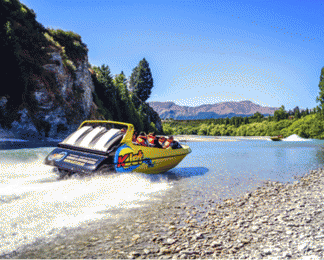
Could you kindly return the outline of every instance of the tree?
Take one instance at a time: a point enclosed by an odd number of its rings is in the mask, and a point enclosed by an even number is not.
[[[110,91],[114,89],[113,80],[109,67],[106,65],[102,65],[101,67],[96,67],[95,65],[92,69],[95,71],[98,81],[103,84],[104,84],[105,88]]]
[[[321,70],[320,80],[319,85],[319,90],[320,90],[319,95],[316,99],[316,102],[319,102],[320,103],[319,107],[321,108],[320,111],[324,111],[324,66]]]
[[[251,117],[254,118],[263,118],[264,117],[261,113],[257,111],[258,112],[254,113],[255,114]]]
[[[315,112],[317,114],[321,114],[322,113],[322,109],[320,105],[318,105],[317,107],[316,105]]]
[[[257,122],[261,122],[263,117],[264,117],[261,113],[257,111],[251,118],[256,119]]]
[[[296,119],[300,119],[301,118],[301,114],[298,106],[297,105],[294,109],[294,116]]]
[[[114,85],[112,76],[109,67],[103,64],[100,68],[95,66],[91,68],[95,71],[95,75],[92,75],[92,79],[94,83],[95,87],[97,105],[99,106],[101,112],[106,119],[110,119],[118,121],[122,119],[121,113],[120,113],[118,105],[118,94]]]
[[[279,121],[285,119],[289,118],[288,117],[288,113],[285,110],[285,108],[283,104],[278,111],[277,109],[274,113],[274,119],[275,121]]]
[[[150,68],[148,62],[147,62],[144,57],[139,63],[137,67],[134,68],[130,78],[129,87],[132,92],[141,100],[144,102],[149,98],[151,94],[151,90],[153,87],[153,80]]]
[[[122,70],[121,74],[117,75],[114,79],[114,81],[113,81],[118,92],[118,103],[119,109],[122,115],[122,117],[121,121],[126,122],[128,122],[134,125],[135,129],[138,131],[142,131],[143,129],[143,120],[141,120],[141,118],[140,111],[136,111],[135,107],[130,94],[127,88],[127,80]]]

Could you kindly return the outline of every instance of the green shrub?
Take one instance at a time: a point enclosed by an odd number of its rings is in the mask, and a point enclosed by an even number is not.
[[[79,61],[84,59],[88,52],[88,50],[86,46],[81,40],[81,36],[71,31],[64,31],[60,29],[56,29],[49,28],[48,30],[51,35],[55,41],[56,41],[62,46],[64,46],[66,54],[73,62],[73,63],[77,63]]]
[[[226,120],[219,119],[199,120],[173,120],[168,123],[164,123],[162,127],[166,127],[167,131],[176,134],[191,134],[195,131],[200,135],[206,135],[221,136],[225,135],[248,136],[274,136],[282,134],[285,137],[295,134],[307,138],[315,138],[324,139],[324,116],[319,114],[311,114],[309,115],[305,115],[299,119],[284,119],[277,121],[265,119],[261,122],[255,122],[242,125],[238,127],[234,125],[230,125],[220,124]]]

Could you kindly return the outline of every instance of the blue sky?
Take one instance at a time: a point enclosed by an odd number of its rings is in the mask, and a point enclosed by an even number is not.
[[[37,20],[46,27],[73,31],[81,35],[83,41],[88,47],[89,62],[93,65],[99,66],[103,64],[108,65],[113,75],[123,71],[127,77],[131,75],[132,70],[144,57],[149,63],[154,81],[154,87],[149,101],[172,101],[179,105],[194,106],[229,101],[249,100],[260,105],[277,107],[284,105],[287,110],[298,106],[302,108],[312,108],[316,106],[316,97],[319,92],[318,86],[321,69],[324,65],[324,24],[323,20],[324,2],[316,0],[260,0],[238,1],[226,0],[138,1],[72,0],[68,1],[52,0],[25,0],[21,1],[36,12]]]

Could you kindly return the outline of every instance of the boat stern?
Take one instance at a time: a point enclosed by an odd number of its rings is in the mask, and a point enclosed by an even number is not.
[[[94,154],[86,153],[78,151],[61,148],[56,148],[44,159],[44,164],[55,167],[59,168],[59,169],[71,172],[92,173],[96,171],[107,159],[107,157]]]

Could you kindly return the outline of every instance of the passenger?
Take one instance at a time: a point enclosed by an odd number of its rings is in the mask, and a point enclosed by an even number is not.
[[[156,136],[154,132],[153,133],[149,133],[147,137],[148,142],[148,146],[151,147],[155,147],[156,145]]]
[[[143,132],[141,132],[137,138],[136,141],[136,143],[143,146],[147,146],[147,137],[145,133]]]
[[[178,143],[178,142],[174,140],[173,136],[169,136],[166,142],[165,143],[163,148],[167,148],[178,149],[183,147]]]
[[[163,148],[172,148],[172,145],[174,141],[173,136],[169,136],[165,143],[164,142]]]
[[[126,128],[124,126],[121,130],[121,131],[124,135],[126,132]]]
[[[135,143],[136,143],[137,139],[137,133],[136,130],[133,134],[132,142]]]
[[[160,143],[158,138],[156,138],[155,141],[155,146],[153,147],[158,148],[163,148],[161,144]]]
[[[158,142],[162,149],[163,147],[164,149],[164,144],[166,140],[167,139],[163,136],[159,138],[158,141]]]

